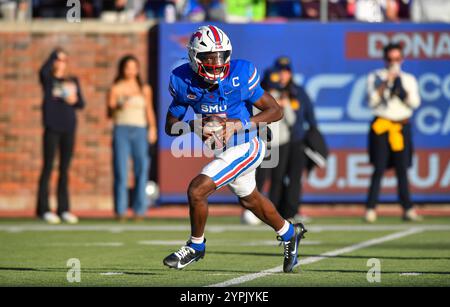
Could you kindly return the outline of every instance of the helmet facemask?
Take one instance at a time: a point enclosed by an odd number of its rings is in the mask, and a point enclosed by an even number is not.
[[[222,80],[228,76],[230,68],[230,61],[231,51],[215,51],[213,52],[201,52],[197,53],[196,58],[198,65],[198,74],[203,77],[206,82],[214,84],[217,83],[219,78]]]
[[[210,84],[215,84],[219,83],[219,80],[223,80],[230,74],[230,62],[232,47],[230,40],[224,32],[216,26],[209,25],[207,26],[201,26],[192,34],[187,46],[189,58],[189,63],[193,71],[198,75],[206,82]]]

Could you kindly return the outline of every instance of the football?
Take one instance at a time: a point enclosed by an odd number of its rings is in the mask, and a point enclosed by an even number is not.
[[[203,118],[202,125],[204,133],[212,133],[213,135],[209,137],[201,137],[207,146],[211,149],[222,149],[225,145],[225,136],[223,132],[226,123],[226,119],[222,117],[215,115],[211,115]]]

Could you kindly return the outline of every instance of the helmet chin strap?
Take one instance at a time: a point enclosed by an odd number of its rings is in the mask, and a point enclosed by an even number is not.
[[[219,81],[218,81],[221,77],[221,75],[224,75],[226,68],[223,69],[217,76],[218,76],[217,79],[215,79],[213,78],[217,75],[208,73],[207,69],[201,64],[203,63],[198,63],[198,74],[202,77],[204,81],[210,84],[218,84]],[[203,70],[203,74],[199,73]]]

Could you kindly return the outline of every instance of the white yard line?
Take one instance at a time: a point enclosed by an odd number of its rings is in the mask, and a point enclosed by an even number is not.
[[[304,265],[314,263],[320,261],[329,257],[334,257],[343,254],[348,253],[364,248],[380,244],[422,232],[425,229],[416,227],[418,228],[411,228],[407,230],[395,233],[378,238],[369,240],[332,251],[327,252],[317,256],[301,259],[297,265]],[[206,286],[209,287],[226,287],[241,284],[252,280],[270,275],[276,273],[281,273],[283,270],[282,266],[278,266],[273,268],[269,269],[256,273],[248,274],[219,283]]]
[[[112,232],[137,231],[165,231],[176,232],[189,231],[190,227],[188,224],[184,225],[116,225],[112,224],[106,225],[57,225],[35,224],[0,224],[0,231],[10,232],[11,233],[29,231],[48,231],[63,232],[67,231],[71,232],[78,231],[103,231]],[[376,232],[381,231],[398,231],[410,229],[411,225],[405,224],[401,225],[311,225],[307,227],[310,232],[337,231],[347,231],[351,232],[358,231]],[[249,226],[232,224],[230,225],[207,225],[206,232],[214,232],[237,231],[254,232],[271,231],[271,228],[267,226]],[[450,225],[443,225],[417,224],[415,227],[428,231],[450,231]]]

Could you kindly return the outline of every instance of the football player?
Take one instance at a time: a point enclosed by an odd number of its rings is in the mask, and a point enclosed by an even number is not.
[[[205,256],[205,244],[204,231],[208,213],[208,196],[227,185],[239,199],[239,203],[245,208],[251,210],[256,216],[275,230],[284,246],[284,272],[291,272],[297,262],[299,242],[306,230],[302,224],[292,224],[282,218],[271,202],[256,189],[255,170],[261,163],[265,155],[266,145],[259,137],[256,129],[259,124],[266,124],[280,120],[283,116],[282,110],[273,97],[261,88],[259,72],[253,64],[244,60],[231,60],[232,46],[229,38],[222,30],[214,26],[201,26],[192,35],[187,45],[189,62],[174,69],[170,78],[169,90],[173,98],[167,114],[165,131],[173,137],[184,133],[176,128],[184,118],[189,107],[204,117],[212,115],[224,118],[226,122],[222,134],[224,138],[225,147],[191,182],[187,191],[190,209],[191,235],[186,245],[164,259],[162,263],[172,268],[181,269]],[[201,131],[203,139],[211,137],[212,132],[198,127],[198,120],[187,121],[192,132]],[[253,105],[262,111],[253,117],[252,111]]]

